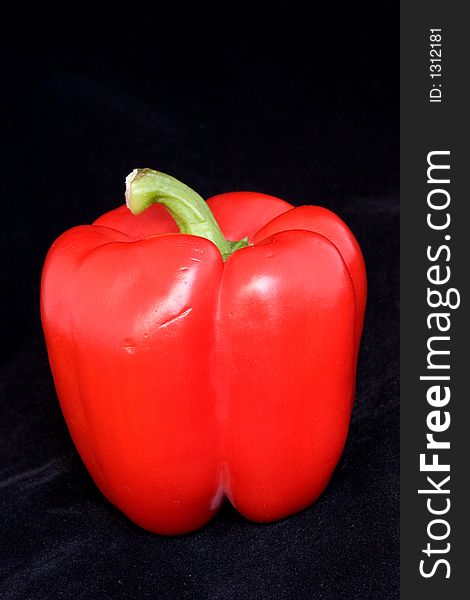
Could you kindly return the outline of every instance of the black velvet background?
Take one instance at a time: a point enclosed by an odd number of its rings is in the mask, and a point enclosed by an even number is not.
[[[7,84],[2,96],[3,140],[1,202],[2,320],[0,422],[0,595],[1,599],[84,598],[165,598],[255,599],[259,598],[382,599],[398,598],[399,506],[398,309],[398,4],[383,2],[375,9],[314,8],[314,16],[256,11],[241,14],[224,5],[225,14],[179,11],[170,14],[157,5],[152,15],[136,5],[112,15],[93,11],[83,14],[68,4],[63,13],[28,12],[24,6],[8,10],[2,34],[3,81]],[[204,530],[180,538],[162,538],[138,529],[101,497],[76,454],[59,410],[39,322],[39,286],[41,266],[50,243],[65,229],[86,222],[123,202],[123,179],[135,166],[151,166],[175,175],[206,196],[235,189],[251,189],[277,195],[295,204],[324,204],[345,219],[361,243],[367,264],[370,290],[358,375],[356,403],[344,455],[326,492],[310,509],[276,524],[256,525],[241,518],[228,504]]]

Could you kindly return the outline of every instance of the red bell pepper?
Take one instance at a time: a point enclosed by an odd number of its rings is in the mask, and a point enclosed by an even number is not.
[[[133,172],[127,179],[127,204],[100,217],[93,225],[76,227],[61,235],[50,250],[44,266],[41,291],[41,312],[50,363],[63,414],[80,455],[102,493],[136,523],[152,532],[175,534],[191,531],[210,521],[226,496],[240,513],[255,521],[273,521],[305,508],[324,490],[340,457],[347,435],[354,394],[356,365],[366,299],[366,274],[360,248],[347,226],[331,211],[317,206],[293,207],[279,198],[251,192],[225,193],[204,202],[193,190],[169,176],[147,169]]]

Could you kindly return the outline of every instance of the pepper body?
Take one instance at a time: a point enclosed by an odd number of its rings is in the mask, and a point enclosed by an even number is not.
[[[41,313],[51,367],[62,410],[74,442],[91,475],[105,496],[137,524],[156,533],[171,535],[192,531],[212,519],[225,497],[247,518],[262,522],[279,519],[307,507],[324,490],[341,455],[347,434],[354,395],[356,365],[366,300],[366,280],[364,264],[358,244],[345,224],[329,210],[312,206],[295,208],[278,198],[250,192],[222,194],[207,201],[226,239],[248,238],[249,244],[224,259],[212,240],[181,233],[165,207],[155,204],[136,217],[123,206],[102,216],[93,225],[76,227],[63,234],[52,246],[44,266],[41,290]]]

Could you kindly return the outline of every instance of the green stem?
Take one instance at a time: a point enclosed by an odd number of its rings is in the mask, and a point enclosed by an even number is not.
[[[214,243],[221,253],[224,260],[233,252],[248,245],[248,238],[233,242],[225,239],[219,226],[206,202],[193,190],[173,177],[151,169],[136,169],[126,177],[126,202],[128,207],[134,215],[140,214],[156,202],[164,205],[176,222],[181,233],[204,237]]]

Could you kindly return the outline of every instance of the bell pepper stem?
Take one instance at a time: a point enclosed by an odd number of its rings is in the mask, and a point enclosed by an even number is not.
[[[155,203],[160,203],[167,209],[177,224],[181,233],[203,237],[213,242],[221,253],[224,260],[232,253],[240,248],[248,246],[248,238],[233,242],[226,239],[209,207],[200,195],[180,181],[166,174],[146,168],[133,170],[126,178],[126,204],[134,215],[138,215]]]

